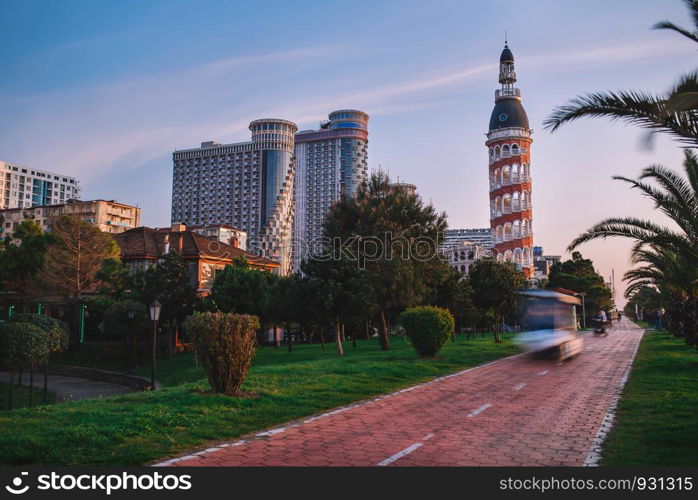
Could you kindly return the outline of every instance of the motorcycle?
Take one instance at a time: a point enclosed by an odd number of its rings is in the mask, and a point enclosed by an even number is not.
[[[600,318],[596,318],[595,321],[596,325],[594,331],[594,336],[607,336],[607,333],[604,324],[603,320]]]

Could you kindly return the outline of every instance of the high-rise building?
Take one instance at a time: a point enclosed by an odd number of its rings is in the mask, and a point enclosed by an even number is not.
[[[60,204],[72,199],[80,199],[80,189],[78,181],[74,178],[65,175],[21,166],[0,161],[0,209],[22,208],[27,207]]]
[[[307,251],[312,248],[314,241],[322,235],[322,224],[332,204],[338,200],[343,193],[350,196],[355,195],[359,187],[367,178],[368,114],[357,110],[338,110],[329,114],[329,120],[322,122],[319,130],[306,130],[298,132],[295,137],[296,174],[295,193],[296,206],[294,228],[294,265],[297,270],[301,260],[306,257]]]
[[[495,91],[495,105],[491,115],[486,144],[489,150],[490,220],[495,242],[493,252],[498,260],[513,262],[523,271],[528,278],[533,277],[533,267],[532,250],[533,244],[530,159],[530,149],[532,141],[527,114],[522,106],[520,90],[514,86],[516,79],[513,54],[506,43],[500,58],[499,81],[502,87]]]
[[[293,200],[295,171],[294,156],[294,137],[297,127],[293,122],[279,119],[261,119],[250,122],[252,141],[232,144],[222,144],[214,141],[204,142],[197,148],[175,151],[173,155],[173,184],[171,222],[202,226],[226,224],[240,229],[248,234],[247,249],[280,262],[280,274],[287,274],[291,268],[292,227],[294,208]]]

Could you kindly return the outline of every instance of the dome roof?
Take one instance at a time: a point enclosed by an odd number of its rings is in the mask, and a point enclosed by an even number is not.
[[[490,118],[489,131],[491,131],[503,128],[514,127],[529,129],[529,124],[527,115],[519,99],[513,98],[501,98],[496,102]]]
[[[509,48],[507,44],[505,44],[505,46],[501,54],[500,59],[500,63],[503,63],[508,62],[513,63],[514,61],[513,53],[512,52]]]

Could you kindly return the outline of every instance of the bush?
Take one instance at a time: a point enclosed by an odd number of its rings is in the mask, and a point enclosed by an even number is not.
[[[4,324],[0,329],[0,359],[12,372],[20,370],[25,363],[33,364],[42,360],[49,354],[51,346],[50,338],[42,328],[30,323],[13,322]]]
[[[14,314],[10,319],[10,323],[28,323],[36,326],[42,329],[48,336],[50,352],[59,352],[67,349],[69,342],[69,333],[67,324],[64,322],[55,318],[40,314],[26,313]]]
[[[406,332],[412,344],[421,357],[432,357],[436,355],[447,340],[454,331],[455,323],[452,314],[446,309],[430,306],[420,306],[405,310],[399,317],[399,322]]]
[[[195,313],[186,320],[184,325],[192,340],[199,361],[207,374],[208,380],[214,392],[229,395],[237,395],[249,370],[256,351],[256,331],[261,327],[258,317],[245,314],[221,313],[207,313]]]

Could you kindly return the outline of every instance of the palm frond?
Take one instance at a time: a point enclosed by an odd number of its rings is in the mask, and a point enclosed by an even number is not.
[[[630,90],[604,93],[599,92],[577,97],[566,104],[555,108],[552,114],[544,120],[544,127],[553,132],[566,123],[584,117],[608,117],[613,121],[619,120],[656,131],[666,132],[683,142],[694,144],[698,141],[698,117],[695,112],[683,112],[670,110],[667,106],[667,99],[638,91]]]
[[[698,43],[698,36],[694,33],[687,30],[671,22],[667,21],[659,22],[652,26],[652,29],[667,29],[675,31],[692,40]]]

